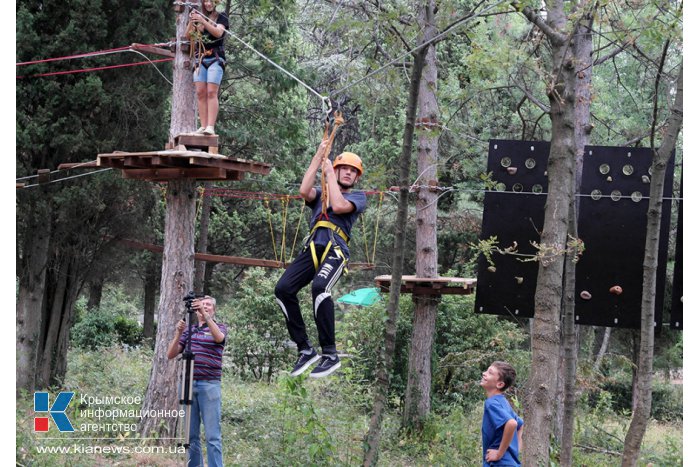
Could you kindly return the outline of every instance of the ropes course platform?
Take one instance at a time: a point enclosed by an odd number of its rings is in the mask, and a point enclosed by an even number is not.
[[[414,295],[443,295],[450,294],[467,295],[473,293],[475,289],[477,280],[472,278],[445,277],[427,278],[421,278],[414,275],[404,275],[401,279],[401,293],[410,293]],[[392,276],[390,275],[375,276],[375,284],[380,288],[382,292],[388,293],[390,289]]]
[[[98,154],[96,161],[87,163],[60,164],[58,169],[107,167],[121,170],[123,178],[144,180],[156,182],[187,178],[216,181],[231,180],[238,181],[243,179],[246,173],[268,175],[273,165],[256,161],[228,157],[218,154],[218,135],[181,134],[176,137],[173,146],[160,151],[134,152],[117,152]]]

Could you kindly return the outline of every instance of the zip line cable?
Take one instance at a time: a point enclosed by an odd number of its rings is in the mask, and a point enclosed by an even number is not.
[[[60,182],[71,179],[92,175],[103,172],[112,170],[112,168],[107,168],[99,170],[93,172],[85,173],[54,180],[44,183],[39,183],[28,185],[21,187],[24,189],[38,186],[48,184]]]

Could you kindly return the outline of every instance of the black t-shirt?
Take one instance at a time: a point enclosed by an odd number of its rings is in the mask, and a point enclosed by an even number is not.
[[[218,38],[212,35],[209,31],[205,29],[203,33],[203,41],[205,50],[216,49],[216,52],[221,59],[225,60],[224,41],[226,33],[222,34],[222,36]],[[229,30],[229,21],[226,15],[219,13],[216,22],[217,26],[219,24],[223,25],[225,30]]]

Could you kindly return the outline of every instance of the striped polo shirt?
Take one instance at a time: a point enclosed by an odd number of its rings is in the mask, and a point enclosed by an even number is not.
[[[193,332],[191,342],[191,349],[194,355],[194,380],[221,380],[223,352],[227,334],[227,329],[225,325],[217,322],[216,324],[224,335],[224,340],[220,343],[216,343],[206,323],[200,327],[193,327]],[[184,347],[189,330],[187,327],[179,339],[179,344]]]

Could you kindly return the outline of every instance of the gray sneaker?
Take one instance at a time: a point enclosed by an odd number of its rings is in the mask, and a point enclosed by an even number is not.
[[[334,372],[341,367],[340,359],[337,355],[329,355],[323,354],[321,361],[314,369],[310,374],[310,377],[315,378],[319,378],[327,376]]]
[[[300,352],[299,357],[291,373],[292,376],[297,376],[301,374],[309,368],[310,366],[321,358],[314,349],[308,349],[310,350]]]

